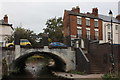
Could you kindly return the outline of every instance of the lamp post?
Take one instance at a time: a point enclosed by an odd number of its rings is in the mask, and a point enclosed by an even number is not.
[[[112,67],[111,72],[115,72],[114,71],[115,66],[114,59],[113,46],[113,32],[112,21],[112,17],[113,15],[111,10],[110,9],[109,15],[111,18],[111,59]]]

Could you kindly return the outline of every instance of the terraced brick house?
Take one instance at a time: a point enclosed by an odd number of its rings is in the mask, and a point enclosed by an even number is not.
[[[120,67],[120,56],[119,51],[120,45],[119,47],[120,41],[120,15],[119,15],[115,17],[111,17],[106,15],[98,14],[98,10],[97,8],[93,8],[91,13],[89,12],[85,13],[81,13],[80,10],[80,9],[78,6],[71,9],[73,10],[64,10],[63,24],[64,26],[64,33],[65,43],[70,46],[77,47],[75,48],[76,52],[76,59],[77,57],[76,65],[76,69],[80,71],[87,71],[91,73],[105,73],[111,71],[111,62],[110,58],[111,52],[111,40],[113,40],[113,44],[115,44],[114,48],[115,66],[116,71],[118,71],[116,66]],[[111,30],[111,18],[112,20],[112,33]],[[113,34],[111,37],[111,33]]]
[[[88,45],[84,44],[88,42],[93,42],[106,43],[110,42],[110,33],[111,35],[110,30],[109,28],[112,26],[108,25],[111,23],[111,17],[109,16],[98,14],[98,10],[97,8],[93,8],[92,11],[92,13],[88,12],[86,13],[82,13],[81,14],[80,9],[77,5],[77,7],[72,8],[72,10],[65,10],[64,13],[63,23],[64,25],[64,32],[65,42],[70,46],[75,46],[83,48],[86,48],[84,47]],[[116,44],[120,44],[118,39],[120,38],[119,36],[118,38],[118,31],[120,31],[119,29],[120,25],[120,20],[119,20],[116,18],[112,17],[113,24],[112,28],[113,26],[113,39],[114,37],[113,42]],[[76,41],[77,45],[73,45]]]

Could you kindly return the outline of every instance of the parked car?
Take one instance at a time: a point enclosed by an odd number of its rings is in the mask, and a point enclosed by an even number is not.
[[[30,44],[29,40],[25,39],[20,39],[20,46],[31,46],[31,42]],[[8,43],[7,42],[6,47],[13,47],[14,45],[14,41],[12,43]]]
[[[49,46],[54,47],[68,47],[64,44],[59,42],[51,42],[49,45]]]

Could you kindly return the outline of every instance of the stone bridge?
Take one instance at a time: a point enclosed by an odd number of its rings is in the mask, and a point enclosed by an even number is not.
[[[54,48],[56,49],[51,48],[53,49],[48,48],[48,46],[44,46],[44,48],[23,48],[7,49],[2,49],[2,59],[6,59],[6,62],[8,66],[8,70],[9,72],[11,68],[12,67],[8,65],[11,65],[14,61],[14,64],[18,64],[21,65],[23,61],[29,57],[35,54],[43,54],[49,56],[53,59],[55,60],[55,64],[57,67],[57,68],[67,72],[67,71],[74,70],[75,70],[76,65],[74,64],[76,64],[75,60],[76,62],[75,57],[75,52],[71,50],[71,49],[70,47],[65,49],[66,48],[62,49],[60,49]]]

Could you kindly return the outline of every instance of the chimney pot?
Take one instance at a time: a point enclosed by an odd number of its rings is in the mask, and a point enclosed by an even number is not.
[[[4,17],[4,23],[7,24],[8,24],[8,16],[6,14]]]
[[[87,12],[87,14],[90,14],[90,12]]]
[[[93,8],[92,10],[92,14],[96,16],[98,16],[98,9],[97,8]]]
[[[80,8],[78,7],[80,6],[76,6],[76,9]]]
[[[72,7],[72,10],[75,10],[75,7]]]
[[[76,6],[76,8],[74,7],[73,6],[72,11],[77,12],[75,13],[80,13],[80,9],[79,6]]]

